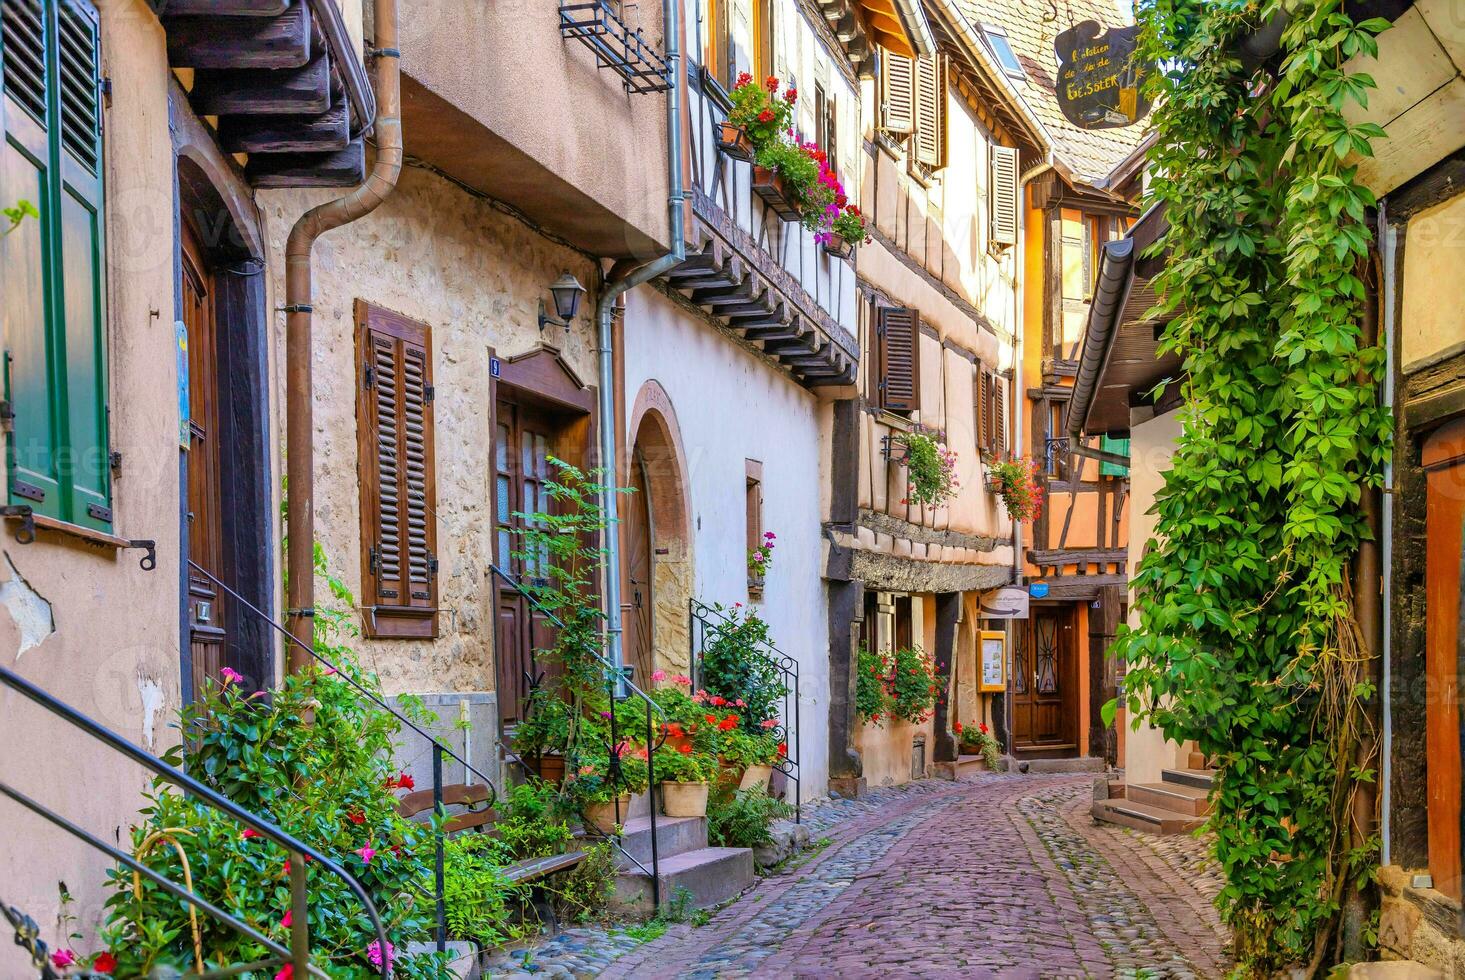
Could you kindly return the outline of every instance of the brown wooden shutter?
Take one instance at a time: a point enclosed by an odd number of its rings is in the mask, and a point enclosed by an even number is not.
[[[992,145],[991,150],[989,177],[989,239],[993,246],[1011,246],[1017,243],[1019,213],[1018,190],[1018,152],[1015,148],[997,145]]]
[[[993,451],[1000,455],[1004,454],[1008,451],[1007,428],[1007,391],[1008,385],[1006,380],[994,376],[991,381],[991,385],[993,392],[993,426],[992,439]]]
[[[988,373],[985,367],[978,363],[975,369],[973,381],[974,391],[974,436],[975,444],[979,452],[985,451],[990,446],[987,434],[990,421],[990,407],[988,403]]]
[[[360,384],[358,402],[358,464],[360,489],[365,633],[371,637],[433,638],[437,635],[438,587],[435,516],[435,480],[430,327],[358,299],[356,309]]]
[[[936,55],[929,58],[921,58],[915,64],[915,90],[914,109],[915,135],[914,139],[916,160],[931,170],[942,169],[946,164],[947,136],[945,66],[942,56]]]
[[[893,412],[910,412],[919,409],[919,378],[920,316],[914,308],[886,307],[880,309],[878,326],[881,374],[880,383],[881,407]]]
[[[880,127],[893,133],[910,133],[914,125],[914,63],[912,59],[882,49],[880,53]]]

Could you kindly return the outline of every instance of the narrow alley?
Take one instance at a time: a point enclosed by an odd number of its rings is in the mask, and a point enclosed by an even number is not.
[[[702,925],[674,924],[660,937],[644,943],[623,932],[576,928],[529,952],[504,953],[495,962],[494,975],[525,977],[673,977],[1074,976],[1217,977],[1226,973],[1225,938],[1211,900],[1221,883],[1204,841],[1186,836],[1157,837],[1094,822],[1089,814],[1093,776],[989,774],[958,783],[929,780],[876,791],[856,801],[831,800],[805,816],[815,848],[765,878]]]

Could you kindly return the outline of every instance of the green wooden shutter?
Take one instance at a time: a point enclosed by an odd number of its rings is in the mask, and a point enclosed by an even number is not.
[[[95,8],[83,0],[0,0],[0,75],[5,83],[0,118],[4,131],[4,155],[0,165],[0,200],[8,207],[24,197],[39,209],[40,220],[26,221],[0,244],[0,275],[8,285],[4,328],[6,394],[15,418],[7,449],[9,502],[29,505],[39,513],[98,530],[111,530],[105,358],[105,278],[102,155],[99,91],[99,27]]]

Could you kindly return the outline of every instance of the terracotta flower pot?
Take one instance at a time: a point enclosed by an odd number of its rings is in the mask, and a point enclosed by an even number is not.
[[[744,129],[726,120],[722,120],[719,125],[717,144],[724,154],[733,159],[745,161],[752,161],[754,154],[754,149],[750,138]]]
[[[621,795],[619,799],[600,803],[586,804],[582,811],[582,817],[585,823],[605,834],[615,834],[617,822],[617,801],[619,805],[620,823],[624,823],[629,817],[631,795],[627,793]]]
[[[546,753],[538,756],[530,756],[525,759],[526,765],[530,767],[540,779],[553,785],[560,785],[563,781],[565,773],[565,762],[563,756],[553,753]]]
[[[760,785],[766,792],[770,787],[773,769],[768,765],[754,765],[748,767],[743,773],[738,786],[739,790],[747,790]]]
[[[799,206],[786,188],[781,175],[755,164],[753,168],[752,189],[782,221],[790,222],[799,220],[801,213]]]
[[[822,247],[827,254],[837,258],[846,259],[852,256],[855,248],[854,243],[848,241],[837,233],[831,233],[830,237],[824,242]]]
[[[662,812],[669,817],[706,817],[709,792],[709,785],[704,782],[691,783],[672,781],[664,781],[660,784],[661,792]]]

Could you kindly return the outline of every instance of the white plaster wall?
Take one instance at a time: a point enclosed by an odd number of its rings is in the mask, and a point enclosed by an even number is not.
[[[1132,516],[1129,525],[1129,569],[1135,570],[1147,544],[1153,535],[1158,518],[1150,510],[1163,483],[1163,473],[1168,469],[1181,433],[1180,414],[1171,412],[1132,426],[1129,510]],[[1124,764],[1126,785],[1160,782],[1162,769],[1185,766],[1183,746],[1166,740],[1159,730],[1147,722],[1141,722],[1137,730],[1131,726],[1125,733],[1125,753]],[[1136,627],[1140,619],[1132,594],[1129,609],[1129,624]]]
[[[686,457],[696,597],[707,603],[748,602],[745,538],[745,460],[754,459],[763,463],[763,523],[778,536],[774,560],[758,611],[769,624],[776,646],[799,662],[800,682],[799,756],[804,800],[823,796],[827,790],[828,730],[828,636],[826,595],[821,575],[820,472],[820,402],[776,367],[746,350],[704,320],[646,286],[628,296],[624,325],[625,387],[629,401],[648,379],[661,383],[674,407]]]

